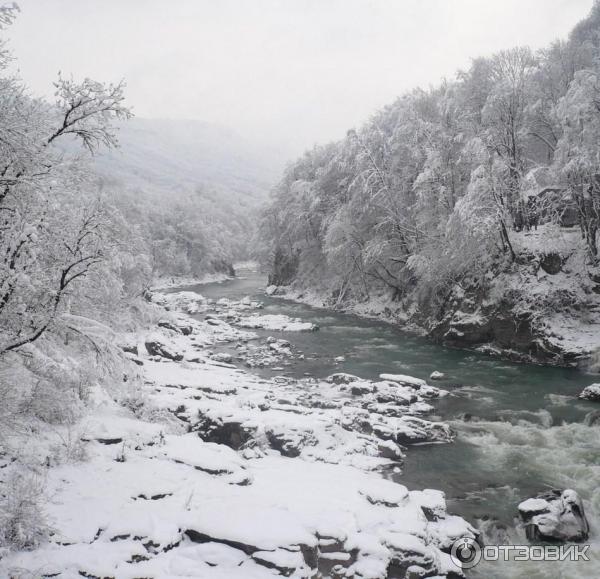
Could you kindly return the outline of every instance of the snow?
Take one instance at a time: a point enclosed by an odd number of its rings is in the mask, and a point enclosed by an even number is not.
[[[49,501],[46,514],[55,531],[50,540],[34,550],[11,553],[0,560],[0,576],[10,575],[17,568],[37,575],[60,573],[64,577],[202,577],[206,579],[264,579],[283,574],[298,579],[314,576],[319,565],[343,564],[356,576],[384,579],[392,561],[423,565],[432,576],[445,574],[445,554],[454,536],[475,536],[476,531],[461,518],[448,515],[443,494],[438,491],[412,491],[380,476],[379,469],[400,464],[404,455],[400,444],[451,441],[452,435],[447,425],[426,420],[420,416],[432,407],[419,392],[427,388],[424,381],[406,376],[382,374],[380,382],[340,373],[325,380],[281,378],[268,380],[214,360],[216,345],[255,336],[235,328],[237,317],[216,326],[180,313],[199,298],[170,294],[155,297],[155,302],[171,308],[174,321],[191,329],[187,335],[163,326],[138,335],[123,336],[122,343],[144,343],[149,336],[184,356],[179,362],[140,350],[144,410],[136,415],[98,391],[92,412],[80,422],[89,458],[86,462],[60,464],[45,471]],[[257,306],[231,302],[225,305],[207,304],[209,312],[224,306],[238,312]],[[286,351],[294,348],[272,338],[264,343]],[[119,439],[119,443],[107,444],[98,441]],[[373,433],[362,430],[369,423]]]
[[[584,388],[584,390],[580,393],[579,398],[592,401],[600,401],[600,384],[593,384]]]
[[[408,491],[406,487],[402,485],[392,483],[386,480],[372,481],[366,488],[363,488],[359,491],[373,504],[381,504],[387,506],[399,506],[408,501]]]
[[[425,380],[424,380],[410,376],[399,374],[380,374],[380,379],[385,380],[399,383],[399,384],[412,386],[416,388],[419,388],[427,385]]]
[[[540,512],[545,510],[549,508],[549,504],[546,500],[542,499],[531,498],[521,502],[518,506],[518,510],[524,512]]]
[[[314,331],[318,329],[316,325],[310,322],[303,322],[299,319],[295,319],[282,314],[271,314],[267,315],[254,315],[243,318],[236,324],[242,327],[253,329],[263,329],[271,331],[284,331],[291,332]]]

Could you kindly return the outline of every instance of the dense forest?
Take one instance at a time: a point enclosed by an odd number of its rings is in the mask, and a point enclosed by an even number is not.
[[[220,126],[194,121],[143,119],[137,117],[117,123],[119,147],[98,151],[93,160],[102,194],[113,203],[142,237],[155,277],[168,276],[198,276],[215,271],[230,272],[233,261],[249,259],[250,251],[249,243],[257,222],[254,218],[268,191],[279,175],[281,162],[272,158],[270,151],[251,145],[236,133]]]
[[[128,129],[132,114],[125,102],[125,83],[103,84],[87,78],[80,82],[60,75],[54,85],[55,99],[51,102],[31,96],[28,86],[10,70],[14,58],[4,42],[0,54],[0,394],[0,445],[7,443],[23,418],[54,422],[69,420],[84,407],[90,383],[119,384],[131,363],[115,344],[115,332],[140,326],[151,316],[144,297],[152,281],[166,276],[197,276],[212,272],[232,273],[232,260],[247,255],[247,240],[252,230],[251,214],[260,199],[261,183],[259,176],[228,166],[227,178],[194,168],[194,159],[189,160],[187,174],[176,152],[164,153],[159,146],[169,146],[169,123],[140,123]],[[211,147],[213,173],[224,161],[215,158],[218,147],[217,130],[203,128],[204,136],[195,131],[197,144],[184,143],[188,155],[197,154],[199,146]],[[0,28],[5,33],[18,14],[16,4],[0,7]],[[135,140],[135,128],[144,132],[145,150]],[[124,136],[127,147],[119,150],[119,133]],[[231,197],[239,198],[236,207],[231,208]],[[161,173],[164,182],[157,182],[155,173]],[[198,128],[188,123],[188,131]]]
[[[563,359],[559,349],[547,339],[552,332],[548,315],[575,309],[591,313],[600,288],[598,233],[600,218],[600,67],[600,3],[595,5],[590,15],[573,29],[567,41],[557,41],[537,53],[524,46],[473,60],[469,69],[431,89],[414,89],[377,113],[359,129],[349,131],[343,140],[312,149],[288,168],[262,218],[261,257],[271,273],[272,284],[291,285],[303,296],[307,289],[328,305],[359,307],[383,301],[401,319],[416,323],[443,341],[465,345],[497,342],[542,357]],[[465,315],[487,319],[485,323],[465,323]],[[540,293],[540,279],[544,274],[550,280]],[[501,306],[490,312],[492,300]],[[527,286],[535,279],[536,290]]]

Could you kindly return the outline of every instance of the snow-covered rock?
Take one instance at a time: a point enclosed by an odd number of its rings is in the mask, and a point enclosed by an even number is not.
[[[398,374],[380,374],[380,379],[395,382],[406,386],[410,386],[414,388],[419,388],[427,385],[426,381],[418,378],[406,375]]]
[[[589,526],[584,511],[583,503],[577,492],[571,489],[562,491],[556,490],[548,491],[520,503],[518,507],[519,513],[525,527],[527,538],[532,541],[558,541],[563,542],[582,541],[587,539],[589,534]]]
[[[600,401],[600,384],[593,384],[588,386],[579,394],[579,398],[585,400],[597,402]]]
[[[222,353],[216,353],[211,355],[210,358],[215,361],[218,362],[229,364],[233,361],[233,358],[231,354],[224,352],[220,352]]]
[[[281,286],[273,285],[269,285],[265,290],[265,294],[269,296],[280,296],[285,295],[286,291],[286,288]]]
[[[154,302],[159,304],[170,310],[180,310],[191,315],[203,311],[206,306],[206,301],[204,297],[197,293],[189,291],[179,291],[181,292],[165,293],[155,293],[151,295]]]
[[[357,376],[351,374],[345,373],[334,373],[326,378],[327,382],[335,384],[349,384],[354,382],[362,380]]]
[[[147,352],[152,356],[156,356],[174,361],[179,361],[183,360],[183,354],[173,350],[171,346],[167,345],[161,338],[155,334],[147,337],[144,342]]]
[[[430,379],[433,380],[441,380],[445,378],[445,374],[441,372],[437,371],[433,371],[430,376]]]
[[[314,331],[318,329],[317,325],[310,322],[304,322],[297,318],[292,318],[282,314],[255,315],[257,314],[240,319],[237,323],[240,327],[254,329],[263,329],[271,331],[301,332],[310,331]]]
[[[383,579],[399,575],[445,577],[451,569],[448,555],[453,539],[462,536],[476,537],[477,532],[463,519],[448,514],[443,494],[438,491],[409,491],[405,486],[380,478],[379,468],[399,465],[404,458],[402,444],[451,441],[452,434],[447,425],[417,417],[429,406],[421,392],[430,388],[414,379],[403,382],[385,377],[376,382],[347,374],[335,374],[325,380],[276,377],[268,380],[225,364],[215,351],[220,344],[234,342],[241,357],[249,355],[255,335],[235,328],[225,317],[194,320],[171,309],[175,325],[186,322],[192,330],[186,335],[163,326],[145,340],[147,352],[139,352],[145,385],[143,401],[135,406],[136,416],[106,396],[87,420],[84,428],[90,459],[86,462],[59,466],[46,471],[50,501],[47,514],[55,530],[49,541],[32,550],[11,553],[0,560],[0,577],[26,573],[30,576],[101,577],[202,577],[206,579],[266,579],[283,575],[298,579],[320,576]],[[274,338],[255,347],[284,358],[293,345]],[[191,298],[178,302],[173,297],[164,304],[188,310]],[[232,308],[231,302],[206,306],[217,316],[217,308]]]
[[[359,492],[365,496],[370,503],[377,505],[383,505],[389,507],[397,507],[406,503],[409,499],[409,493],[407,489],[404,485],[394,483],[384,479],[370,482],[366,487],[361,488]]]

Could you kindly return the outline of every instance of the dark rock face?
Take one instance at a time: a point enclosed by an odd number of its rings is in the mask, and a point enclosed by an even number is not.
[[[179,361],[183,360],[183,355],[177,353],[170,350],[169,347],[162,343],[157,340],[151,340],[144,343],[148,353],[153,356],[157,356],[165,358],[174,361]]]
[[[294,255],[288,255],[279,247],[275,250],[272,268],[268,278],[268,285],[285,286],[292,282],[296,276],[299,263],[299,258],[298,254]]]
[[[89,442],[90,440],[94,440],[104,445],[112,445],[119,444],[123,442],[123,438],[121,437],[116,437],[112,438],[93,438],[95,439],[84,438],[80,439],[85,442]]]
[[[587,540],[589,533],[589,526],[585,515],[582,501],[576,491],[569,489],[563,491],[555,490],[542,493],[536,497],[523,502],[518,506],[520,517],[524,524],[528,540],[535,542],[543,541],[560,543],[567,542],[578,542]]]
[[[224,273],[230,277],[235,277],[236,274],[233,265],[229,262],[225,260],[213,260],[211,263],[213,271],[220,273]]]
[[[186,336],[191,335],[193,331],[193,329],[191,325],[181,324],[177,326],[179,327],[178,328],[181,333]]]
[[[172,331],[178,333],[180,332],[179,328],[174,324],[169,321],[165,320],[163,320],[158,322],[158,326]]]
[[[529,311],[517,313],[515,307],[518,297],[509,294],[497,303],[481,305],[484,301],[482,296],[467,298],[465,302],[454,305],[441,319],[431,322],[431,318],[422,322],[429,327],[429,337],[435,341],[452,347],[468,349],[488,346],[489,353],[502,353],[520,361],[533,361],[551,364],[568,365],[575,365],[577,361],[573,355],[563,352],[559,347],[547,340],[545,334],[536,327],[534,319],[535,312]]]
[[[561,271],[563,263],[563,259],[561,255],[557,253],[547,253],[542,256],[540,260],[540,266],[544,271],[550,275],[556,275]]]
[[[195,428],[202,439],[207,442],[211,442],[219,444],[223,444],[237,451],[241,449],[252,437],[254,433],[251,429],[246,428],[239,422],[232,421],[230,422],[223,422],[219,420],[214,420],[206,416],[201,416],[199,421]]]
[[[126,353],[132,354],[136,356],[138,356],[139,355],[137,346],[133,345],[124,345],[120,348]]]
[[[222,538],[213,537],[201,532],[199,532],[193,529],[189,529],[183,532],[192,542],[199,543],[209,543],[211,542],[223,544],[241,551],[247,555],[251,555],[259,550],[259,548],[253,545],[246,544],[241,542]]]

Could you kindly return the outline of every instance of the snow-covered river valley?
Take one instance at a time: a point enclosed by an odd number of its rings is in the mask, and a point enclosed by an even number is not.
[[[469,576],[491,578],[525,577],[554,578],[594,577],[599,572],[598,535],[600,531],[600,417],[593,403],[577,400],[577,394],[595,378],[575,370],[516,364],[475,353],[449,349],[432,344],[422,338],[403,333],[387,324],[311,307],[264,294],[265,279],[256,273],[245,271],[235,280],[176,289],[196,291],[208,298],[241,299],[246,296],[265,304],[261,314],[283,314],[317,324],[318,332],[277,332],[277,337],[287,339],[304,358],[293,357],[277,367],[253,368],[249,370],[265,377],[280,375],[322,378],[336,372],[345,372],[374,380],[382,373],[405,374],[425,379],[435,370],[445,373],[445,379],[434,383],[451,393],[436,401],[434,418],[448,422],[457,434],[453,443],[411,446],[400,473],[390,473],[390,477],[412,489],[433,488],[445,491],[449,512],[462,516],[483,531],[486,544],[524,544],[526,539],[517,530],[517,505],[523,500],[549,488],[575,488],[582,496],[591,528],[592,561],[576,563],[481,563]],[[274,333],[257,328],[256,333],[265,338]],[[236,354],[232,347],[224,346],[220,351]]]

